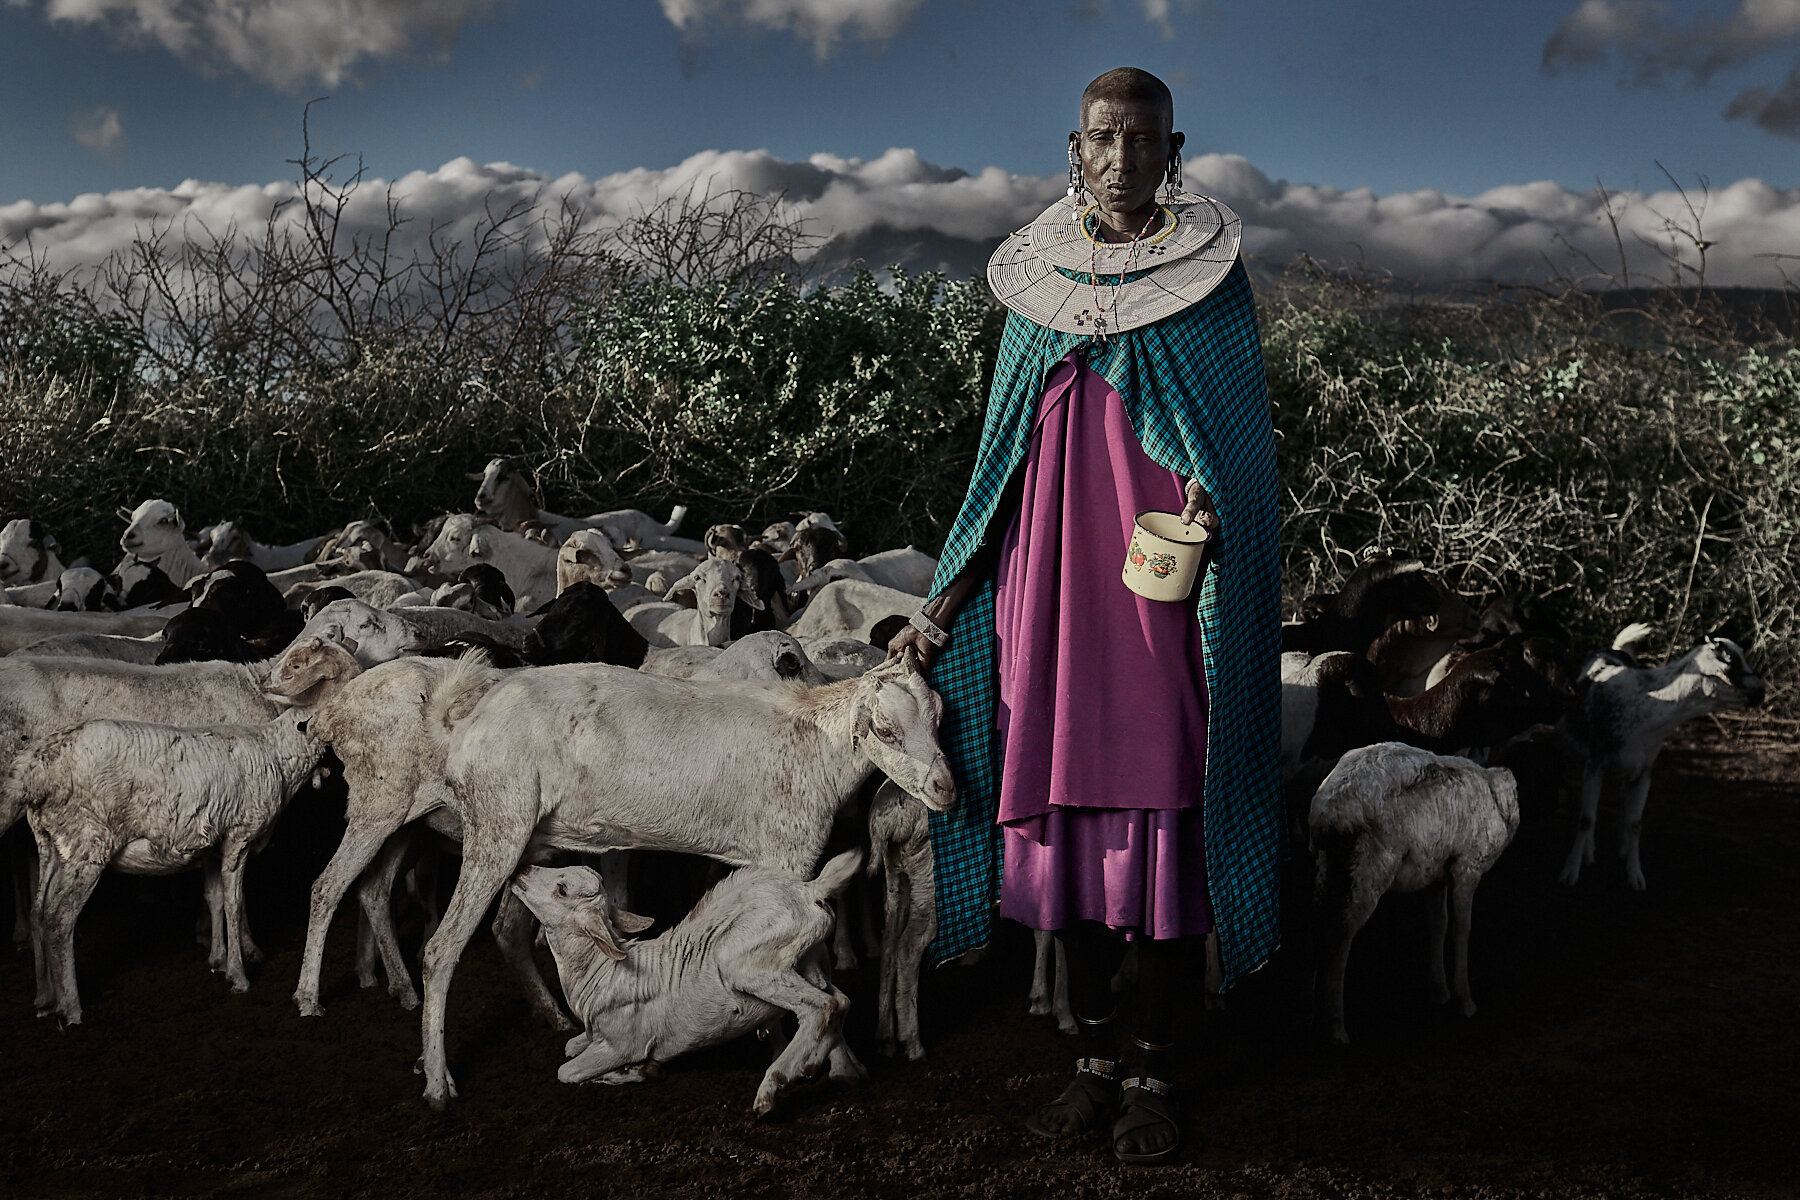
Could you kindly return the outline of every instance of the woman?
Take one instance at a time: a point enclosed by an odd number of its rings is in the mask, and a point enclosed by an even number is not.
[[[1224,205],[1180,190],[1180,148],[1167,87],[1146,72],[1125,67],[1098,77],[1082,95],[1081,128],[1069,135],[1070,194],[996,251],[989,277],[1009,314],[973,480],[923,613],[889,647],[918,649],[947,705],[942,735],[958,777],[959,808],[932,822],[939,877],[938,961],[985,941],[995,864],[995,823],[1004,849],[999,913],[1055,933],[1066,952],[1070,998],[1083,1041],[1073,1080],[1027,1122],[1040,1135],[1064,1138],[1109,1124],[1115,1154],[1126,1162],[1166,1161],[1181,1139],[1170,1089],[1181,941],[1217,931],[1228,981],[1261,964],[1273,946],[1279,827],[1279,566],[1274,448],[1253,305],[1238,251],[1239,221]],[[1210,564],[1189,603],[1152,602],[1119,581],[1136,512],[1171,510],[1209,526]],[[1132,1057],[1121,1064],[1109,984],[1128,940],[1140,948]]]

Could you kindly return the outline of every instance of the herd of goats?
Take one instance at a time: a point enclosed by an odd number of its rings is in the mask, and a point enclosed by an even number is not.
[[[63,564],[56,539],[33,519],[11,520],[0,535],[0,827],[8,839],[19,939],[32,943],[38,1014],[81,1021],[72,935],[101,874],[204,870],[208,964],[240,992],[259,953],[244,908],[244,869],[297,791],[335,771],[347,795],[343,839],[314,885],[295,1003],[318,1016],[326,930],[347,892],[357,889],[356,975],[414,1009],[422,1002],[396,930],[396,904],[421,907],[424,1097],[439,1109],[457,1094],[445,1054],[445,1008],[454,966],[491,910],[493,937],[543,1019],[570,1034],[561,1080],[644,1081],[671,1057],[755,1030],[776,1047],[753,1104],[759,1116],[796,1079],[865,1077],[842,1034],[847,1003],[831,972],[854,962],[852,926],[879,940],[878,1049],[919,1059],[918,975],[937,922],[928,813],[954,804],[955,784],[937,738],[942,705],[913,656],[884,649],[928,594],[936,561],[911,547],[852,558],[840,527],[818,512],[761,531],[716,524],[698,541],[636,509],[571,518],[542,510],[526,473],[498,458],[482,473],[472,512],[429,521],[408,546],[369,521],[291,546],[263,546],[231,522],[189,533],[176,506],[159,499],[122,511],[124,560],[114,572]],[[1283,764],[1294,856],[1309,856],[1319,1022],[1343,1043],[1343,976],[1352,939],[1386,892],[1427,892],[1434,989],[1471,1015],[1467,960],[1472,894],[1519,827],[1521,792],[1579,777],[1579,812],[1562,882],[1594,860],[1597,801],[1608,778],[1619,788],[1625,881],[1644,888],[1638,836],[1654,758],[1676,725],[1714,709],[1759,704],[1764,688],[1736,643],[1712,637],[1663,666],[1641,667],[1630,649],[1650,632],[1634,624],[1595,654],[1524,627],[1505,599],[1477,611],[1411,558],[1384,555],[1361,564],[1336,595],[1308,597],[1283,632]],[[668,882],[647,877],[642,850],[674,851],[737,869],[689,872],[680,913],[655,921],[627,907]],[[439,912],[434,864],[445,849],[462,855],[454,890]],[[1068,1011],[1050,998],[1048,938],[1041,938],[1033,1011]],[[532,952],[540,934],[556,962],[561,998],[542,979]],[[855,891],[880,873],[886,892],[847,904]]]

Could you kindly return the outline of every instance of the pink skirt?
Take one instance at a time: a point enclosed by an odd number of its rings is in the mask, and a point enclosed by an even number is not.
[[[1044,930],[1083,920],[1099,921],[1133,935],[1162,939],[1209,932],[1201,806],[1206,742],[1206,689],[1200,629],[1190,605],[1149,601],[1124,588],[1119,575],[1135,514],[1146,509],[1181,511],[1184,481],[1143,453],[1117,390],[1072,356],[1053,371],[1038,407],[1017,513],[1002,543],[996,593],[1000,733],[1004,749],[999,815],[1005,849],[1000,914]]]

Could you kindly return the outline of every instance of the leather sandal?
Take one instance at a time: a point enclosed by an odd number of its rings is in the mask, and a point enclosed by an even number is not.
[[[1096,1129],[1118,1104],[1119,1063],[1097,1058],[1081,1058],[1077,1063],[1075,1076],[1056,1099],[1038,1108],[1025,1122],[1026,1128],[1038,1136],[1056,1139],[1073,1137]],[[1046,1125],[1042,1119],[1048,1112],[1074,1112],[1077,1119],[1071,1127],[1059,1128]]]
[[[1123,1081],[1120,1094],[1120,1115],[1110,1128],[1115,1157],[1121,1162],[1136,1165],[1151,1165],[1164,1163],[1173,1158],[1180,1149],[1181,1137],[1178,1115],[1172,1103],[1172,1088],[1166,1082],[1141,1075]],[[1129,1151],[1121,1148],[1121,1137],[1159,1125],[1166,1126],[1175,1134],[1174,1141],[1164,1149],[1149,1152]]]

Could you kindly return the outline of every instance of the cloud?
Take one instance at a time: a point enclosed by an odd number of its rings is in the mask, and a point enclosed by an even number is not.
[[[666,18],[685,34],[698,36],[717,26],[739,25],[792,33],[811,41],[819,58],[828,57],[846,35],[877,43],[887,42],[910,22],[927,0],[657,0]],[[1168,37],[1173,37],[1171,14],[1173,8],[1200,8],[1216,19],[1215,0],[1138,0],[1146,19]]]
[[[1789,137],[1800,138],[1800,67],[1796,67],[1778,88],[1753,87],[1745,90],[1732,100],[1725,113],[1728,119],[1748,118],[1767,131]]]
[[[685,34],[698,33],[703,26],[734,23],[792,32],[812,41],[821,58],[829,54],[839,39],[847,34],[882,43],[901,31],[926,0],[658,0],[665,17]]]
[[[1674,21],[1667,5],[1654,0],[1585,0],[1561,22],[1543,49],[1543,67],[1551,72],[1565,65],[1582,66],[1617,58],[1630,84],[1652,85],[1672,73],[1687,73],[1696,84],[1705,85],[1718,71],[1743,65],[1764,54],[1800,42],[1800,0],[1739,0],[1737,8],[1724,20],[1703,15],[1684,24]],[[1798,64],[1779,87],[1752,86],[1739,92],[1723,111],[1727,119],[1749,119],[1769,132],[1800,139],[1800,68]]]
[[[499,0],[43,0],[43,12],[53,22],[102,28],[128,42],[157,44],[202,71],[234,71],[288,91],[310,80],[336,87],[359,61],[407,55],[424,44],[440,55],[454,41],[464,24],[491,11]]]
[[[1585,0],[1560,23],[1542,51],[1545,67],[1600,62],[1615,54],[1635,82],[1653,82],[1670,71],[1687,70],[1701,84],[1721,69],[1743,64],[1763,53],[1800,38],[1800,0],[1739,0],[1737,9],[1724,21],[1704,14],[1682,25],[1674,22],[1669,6],[1656,0]]]
[[[97,108],[72,115],[70,121],[71,133],[80,144],[104,158],[116,158],[124,145],[124,131],[118,110],[106,107]]]
[[[707,151],[664,170],[638,169],[593,179],[574,174],[554,177],[505,163],[477,164],[465,158],[391,181],[409,223],[401,228],[402,253],[437,225],[441,236],[466,239],[486,214],[518,201],[552,215],[566,202],[594,228],[610,227],[689,185],[784,193],[787,209],[829,240],[815,251],[814,267],[825,272],[859,258],[877,267],[897,262],[912,269],[944,269],[959,277],[980,270],[1000,237],[1027,222],[1063,190],[1062,178],[1013,174],[992,166],[973,173],[928,163],[911,149],[893,149],[868,161],[825,154],[789,161],[762,151]],[[1523,183],[1462,197],[1431,190],[1389,194],[1275,180],[1238,155],[1204,155],[1184,163],[1190,185],[1223,199],[1244,216],[1244,252],[1274,267],[1304,251],[1326,263],[1361,264],[1426,286],[1460,280],[1542,281],[1557,268],[1581,272],[1585,258],[1612,268],[1618,261],[1605,199],[1549,182]],[[294,183],[242,186],[188,181],[173,189],[143,188],[81,196],[67,202],[0,205],[0,247],[29,243],[32,252],[58,268],[91,267],[151,229],[165,229],[172,240],[231,228],[259,231],[274,206],[297,196]],[[1762,256],[1800,245],[1800,188],[1781,190],[1748,178],[1710,192],[1703,210],[1712,284],[1781,287],[1777,261]],[[1682,249],[1664,227],[1664,216],[1685,213],[1678,193],[1614,193],[1610,202],[1635,277],[1667,277],[1664,248]],[[356,193],[347,215],[347,232],[385,229],[384,181],[372,180]]]

